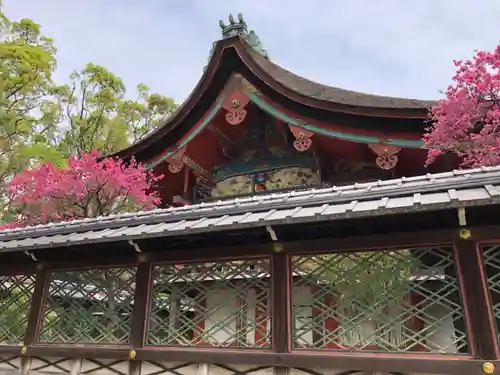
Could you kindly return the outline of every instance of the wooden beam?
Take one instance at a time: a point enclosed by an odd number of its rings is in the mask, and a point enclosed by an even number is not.
[[[463,375],[475,375],[484,374],[482,367],[485,361],[473,359],[469,357],[436,355],[431,356],[419,355],[414,355],[410,353],[394,354],[381,354],[326,352],[321,353],[309,351],[286,353],[275,353],[267,351],[255,350],[214,349],[174,348],[169,348],[145,347],[137,350],[136,360],[149,361],[162,361],[200,363],[216,363],[303,368],[348,369],[377,372],[390,372]],[[128,359],[130,348],[124,347],[78,347],[67,345],[52,346],[29,346],[26,355],[40,357],[79,358],[107,358],[119,360]],[[500,368],[500,361],[496,360],[491,362],[496,368]],[[0,350],[0,356],[4,353]]]
[[[170,237],[159,238],[144,240],[135,240],[141,247],[145,261],[154,263],[158,262],[209,261],[215,259],[231,259],[268,256],[274,252],[274,246],[279,243],[283,253],[292,254],[299,254],[331,252],[378,250],[416,246],[452,244],[459,238],[460,229],[456,228],[395,233],[390,232],[382,234],[363,236],[332,238],[323,238],[300,241],[281,242],[253,243],[235,246],[218,246],[199,248],[176,248],[168,249],[163,246],[163,241],[168,242]],[[122,251],[102,257],[101,249],[98,253],[91,252],[94,245],[90,245],[85,260],[78,260],[59,262],[46,262],[45,267],[50,270],[78,269],[102,267],[121,267],[137,265],[136,253],[126,253]],[[490,240],[496,238],[500,239],[500,226],[488,226],[469,229],[476,241]],[[0,265],[0,275],[10,274],[9,269],[9,263]],[[32,261],[27,259],[26,266],[19,265],[18,270],[28,270],[33,269]],[[128,248],[131,246],[124,241],[118,243]]]

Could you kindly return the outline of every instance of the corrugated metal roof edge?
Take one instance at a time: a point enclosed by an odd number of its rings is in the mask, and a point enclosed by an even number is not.
[[[201,203],[196,205],[123,214],[57,223],[0,231],[0,241],[6,241],[14,239],[62,234],[68,232],[80,232],[133,225],[148,224],[192,219],[200,217],[201,212],[206,217],[237,214],[247,211],[251,208],[244,204],[254,204],[251,211],[256,212],[278,208],[283,209],[300,205],[304,207],[326,203],[337,203],[348,201],[400,196],[432,191],[466,188],[491,184],[500,181],[500,166],[466,170],[458,170],[441,173],[367,183],[358,183],[346,186],[307,190],[295,192],[260,195],[243,198],[226,199],[208,203]]]
[[[369,216],[382,216],[394,214],[403,214],[415,212],[422,212],[435,211],[463,207],[478,206],[492,204],[500,204],[500,196],[481,200],[475,200],[467,202],[451,201],[448,203],[441,203],[402,207],[378,209],[362,211],[352,212],[335,213],[327,215],[319,215],[303,216],[298,218],[288,217],[284,219],[266,220],[265,219],[257,221],[245,223],[240,223],[191,229],[189,228],[184,228],[180,230],[169,230],[159,233],[139,233],[131,235],[126,235],[110,237],[105,237],[87,238],[83,236],[77,241],[71,240],[71,233],[66,234],[69,241],[61,242],[51,242],[39,244],[35,242],[31,245],[24,245],[8,249],[0,249],[0,253],[42,249],[48,249],[76,245],[98,243],[104,243],[133,240],[153,238],[163,238],[177,235],[178,236],[207,232],[223,231],[229,229],[242,229],[287,224],[296,224],[347,219],[363,218]]]

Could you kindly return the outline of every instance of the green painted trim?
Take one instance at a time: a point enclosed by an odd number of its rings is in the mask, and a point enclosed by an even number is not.
[[[197,126],[194,127],[186,138],[181,142],[177,144],[174,150],[168,152],[161,157],[150,164],[145,165],[145,169],[148,170],[153,168],[165,160],[172,155],[179,149],[185,146],[197,136],[208,124],[212,120],[222,107],[222,104],[224,100],[224,96],[222,96],[216,104]]]
[[[379,137],[355,134],[324,129],[298,120],[291,117],[276,109],[268,103],[260,98],[256,93],[249,93],[250,100],[261,109],[271,115],[289,124],[309,130],[315,133],[322,134],[331,137],[348,140],[350,141],[364,143],[381,143],[383,140],[385,144],[401,147],[414,148],[421,148],[424,146],[424,142],[420,140],[392,139],[384,140]]]

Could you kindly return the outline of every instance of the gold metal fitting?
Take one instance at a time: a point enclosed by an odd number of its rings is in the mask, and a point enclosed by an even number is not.
[[[134,359],[136,356],[136,351],[132,349],[132,350],[129,351],[129,357],[130,359]]]
[[[471,234],[470,230],[466,229],[461,229],[459,234],[461,239],[466,239],[464,240],[471,238]]]
[[[488,374],[492,374],[495,370],[495,367],[493,363],[489,362],[485,362],[482,366],[484,372]]]
[[[273,246],[273,250],[274,252],[279,253],[283,251],[283,245],[281,244],[274,244]]]
[[[25,346],[24,345],[21,349],[21,354],[24,355],[27,353],[27,347]]]

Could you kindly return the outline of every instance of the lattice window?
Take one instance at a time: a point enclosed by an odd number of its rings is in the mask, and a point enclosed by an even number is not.
[[[119,344],[128,343],[129,337],[134,297],[136,268],[108,268],[76,271],[58,271],[51,274],[47,293],[45,297],[44,318],[40,334],[40,341],[45,342],[70,343]]]
[[[295,348],[318,348],[354,351],[361,350],[390,351],[422,351],[448,353],[468,352],[467,342],[463,311],[452,253],[450,249],[440,248],[418,248],[392,251],[338,253],[292,257],[293,290],[292,294],[293,314],[293,339]]]
[[[270,343],[270,317],[269,313],[270,279],[269,269],[270,263],[267,259],[199,263],[158,265],[154,269],[154,288],[152,309],[149,321],[148,344],[153,345],[207,346],[226,347],[268,347]]]
[[[489,289],[491,298],[493,311],[496,322],[498,339],[500,339],[500,244],[490,244],[482,247],[485,273],[487,278],[488,289]]]
[[[0,344],[18,344],[23,341],[25,333],[27,327],[30,305],[34,290],[35,280],[35,276],[19,275],[14,276],[0,276]]]

